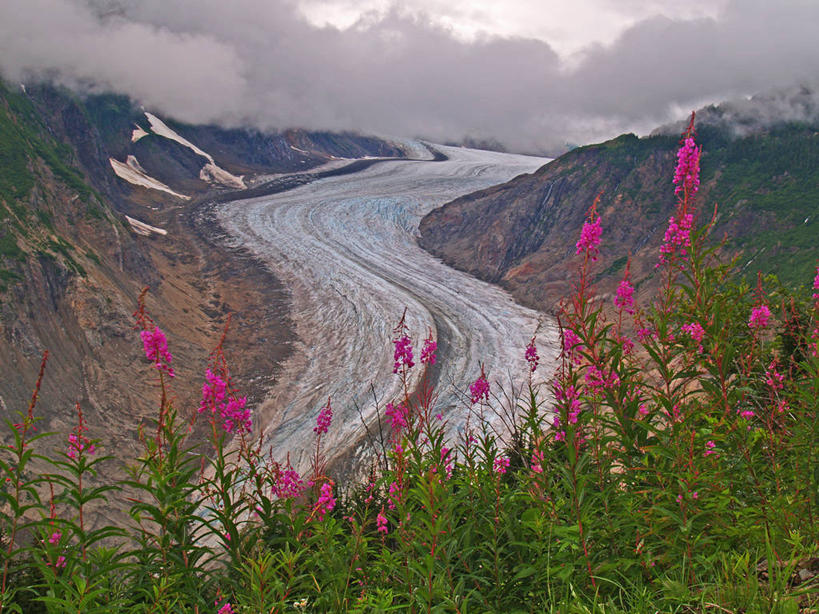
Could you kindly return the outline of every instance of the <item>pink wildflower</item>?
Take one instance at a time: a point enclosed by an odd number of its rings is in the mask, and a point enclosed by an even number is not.
[[[755,415],[755,411],[748,409],[744,409],[744,410],[740,408],[740,409],[737,410],[739,415],[743,418],[747,420],[748,420],[752,419]]]
[[[481,374],[475,382],[470,385],[471,399],[472,405],[484,401],[489,402],[490,386],[482,369]]]
[[[570,360],[576,364],[580,364],[582,360],[580,353],[584,350],[580,339],[572,329],[567,328],[563,330],[563,350]]]
[[[441,452],[441,459],[444,463],[445,472],[447,477],[447,479],[451,479],[453,471],[453,467],[452,465],[453,461],[450,449],[446,447],[442,447]]]
[[[50,544],[55,544],[59,542],[61,538],[61,534],[59,531],[55,531],[57,532],[52,533],[48,540]]]
[[[293,499],[300,496],[306,487],[299,474],[294,469],[290,468],[278,473],[277,479],[273,487],[273,494],[281,499]]]
[[[402,404],[387,403],[385,410],[385,414],[390,420],[390,426],[394,432],[399,433],[408,426],[407,418],[408,416],[408,409]]]
[[[645,416],[649,414],[649,410],[646,404],[644,403],[640,403],[638,407],[638,412],[641,416]]]
[[[68,448],[67,455],[73,459],[82,454],[93,455],[96,450],[94,444],[90,443],[89,439],[82,435],[82,431],[78,429],[80,434],[70,433],[68,437]]]
[[[701,147],[696,146],[694,139],[689,136],[684,140],[677,154],[677,164],[673,181],[676,186],[675,191],[676,195],[692,196],[697,192],[700,184],[699,173],[700,175],[700,163]]]
[[[703,349],[702,341],[704,337],[705,332],[702,326],[698,322],[694,322],[681,326],[682,331],[688,333],[691,337],[698,345],[697,351],[701,353]]]
[[[393,341],[395,346],[394,355],[394,366],[393,373],[397,374],[401,370],[412,368],[414,366],[412,346],[410,338],[405,334]]]
[[[237,399],[231,399],[224,406],[222,413],[223,422],[222,427],[227,433],[240,432],[250,432],[252,429],[252,420],[250,416],[250,410],[246,408],[247,397],[242,397]]]
[[[619,376],[613,371],[609,372],[608,374],[601,370],[597,366],[593,365],[586,371],[585,378],[586,384],[591,388],[593,393],[597,393],[602,392],[603,389],[612,388],[620,382]]]
[[[327,513],[333,510],[336,504],[336,500],[333,495],[332,485],[328,482],[322,483],[320,495],[315,505],[314,510],[319,521],[323,521]]]
[[[399,486],[394,480],[390,485],[388,489],[388,505],[389,509],[394,510],[396,507],[396,501],[401,499],[395,496],[399,493]]]
[[[669,224],[664,236],[664,242],[660,249],[661,256],[658,266],[669,262],[668,258],[672,255],[679,249],[680,254],[684,260],[687,256],[687,250],[691,245],[691,240],[690,235],[693,224],[693,215],[689,213],[681,215],[679,219],[673,215],[669,220]]]
[[[227,383],[218,375],[208,368],[205,375],[206,380],[202,388],[202,399],[198,411],[200,414],[209,409],[213,412],[218,408],[225,398],[227,389]]]
[[[252,428],[251,412],[246,407],[247,397],[234,397],[225,402],[229,390],[227,382],[221,377],[210,369],[206,369],[205,380],[202,389],[202,399],[198,408],[200,414],[208,410],[215,416],[217,412],[221,421],[222,429],[228,433],[239,432],[250,432]]]
[[[716,444],[712,440],[708,440],[705,445],[706,449],[704,452],[704,456],[715,455],[715,459],[719,457],[719,453],[715,451]]]
[[[503,456],[495,458],[493,463],[493,467],[496,473],[501,474],[505,474],[510,466],[510,458]]]
[[[436,361],[437,342],[432,339],[431,332],[430,336],[425,339],[423,348],[422,348],[420,360],[424,364],[434,365]]]
[[[638,329],[637,334],[638,340],[642,343],[644,343],[651,338],[655,336],[655,333],[650,329],[645,327],[641,327],[643,328]]]
[[[155,367],[161,371],[165,371],[170,377],[174,377],[174,371],[170,364],[172,361],[172,356],[168,350],[167,341],[163,332],[159,327],[155,327],[153,331],[145,330],[141,331],[140,335],[143,342],[144,352],[147,359],[153,362]]]
[[[321,409],[317,418],[316,425],[313,430],[319,435],[327,432],[332,420],[333,414],[329,397],[326,405]]]
[[[59,555],[55,563],[55,567],[60,568],[64,568],[66,565],[66,560],[65,556],[61,555]]]
[[[385,535],[388,533],[388,528],[387,526],[388,522],[386,517],[384,513],[383,507],[382,507],[376,518],[377,530]]]
[[[555,386],[555,397],[557,401],[568,401],[567,418],[567,422],[570,424],[576,424],[581,410],[581,407],[579,399],[579,393],[572,384],[564,389],[562,385],[558,383]]]
[[[235,611],[232,606],[231,602],[226,602],[218,609],[217,614],[235,614]],[[219,606],[219,600],[217,600],[214,605],[217,607]]]
[[[813,284],[813,288],[815,292],[813,293],[812,298],[817,301],[819,301],[819,265],[817,265],[816,273]]]
[[[538,365],[539,361],[539,357],[535,343],[535,338],[534,336],[526,347],[525,354],[525,358],[529,366],[530,373],[534,373]]]
[[[565,431],[561,430],[555,432],[555,440],[556,442],[560,442],[565,441],[566,437],[566,435]]]
[[[780,390],[784,388],[784,375],[778,372],[777,367],[777,361],[773,360],[766,371],[766,382],[769,387],[774,390]]]
[[[592,260],[596,260],[599,253],[599,245],[601,241],[602,230],[600,217],[595,215],[595,212],[593,208],[588,220],[583,225],[580,238],[576,244],[576,255],[586,252]]]
[[[542,452],[536,450],[532,455],[530,462],[530,467],[533,473],[542,474],[543,472],[543,468],[542,466],[544,458]]]
[[[751,329],[760,329],[765,328],[769,325],[769,321],[771,316],[771,312],[767,305],[762,304],[753,308],[752,312],[749,318],[748,324]]]
[[[628,278],[621,279],[621,281],[617,289],[614,302],[616,307],[625,311],[630,314],[634,314],[634,306],[633,295],[634,289]]]

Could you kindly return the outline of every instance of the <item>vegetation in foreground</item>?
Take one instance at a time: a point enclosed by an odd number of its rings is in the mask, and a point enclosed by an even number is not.
[[[326,472],[321,437],[333,428],[331,399],[317,414],[312,470],[301,476],[288,463],[265,454],[251,435],[251,412],[232,379],[219,342],[206,372],[200,407],[188,411],[175,407],[169,385],[174,373],[166,336],[140,305],[135,315],[147,359],[154,365],[159,384],[158,415],[152,427],[139,432],[145,449],[122,484],[99,485],[95,479],[105,448],[85,427],[79,406],[76,427],[68,436],[37,431],[37,396],[47,356],[28,409],[10,429],[13,437],[0,462],[2,581],[0,611],[19,612],[458,612],[795,612],[819,609],[819,463],[817,459],[819,386],[819,269],[810,296],[783,290],[771,278],[753,288],[732,281],[734,267],[717,259],[718,247],[706,247],[710,222],[696,226],[700,149],[694,141],[693,118],[680,147],[674,183],[679,202],[657,259],[662,291],[650,305],[635,306],[628,265],[611,307],[594,296],[592,284],[603,228],[593,205],[577,243],[578,268],[574,289],[559,315],[562,345],[561,360],[548,389],[534,385],[512,404],[501,400],[483,369],[470,387],[472,425],[451,442],[425,374],[418,389],[409,389],[410,370],[435,364],[436,341],[426,337],[416,366],[411,336],[401,320],[393,336],[395,370],[405,392],[382,409],[387,435],[374,447],[371,478],[361,483],[336,483]],[[129,493],[131,524],[124,528],[89,522],[89,510]],[[198,446],[189,433],[195,418],[210,424],[210,441]],[[521,368],[540,369],[535,336],[522,352]],[[496,432],[483,417],[494,413],[504,418],[504,432]],[[35,463],[47,463],[49,471],[33,473]]]

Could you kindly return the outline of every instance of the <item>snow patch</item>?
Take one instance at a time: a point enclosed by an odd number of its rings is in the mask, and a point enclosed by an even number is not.
[[[234,175],[214,164],[209,162],[200,170],[199,177],[203,181],[211,183],[216,183],[230,187],[234,187],[242,189],[247,188],[242,177],[238,177]]]
[[[207,159],[208,163],[200,172],[200,178],[211,183],[218,183],[230,187],[246,188],[243,176],[236,176],[216,165],[214,158],[208,153],[198,147],[174,131],[169,127],[160,119],[149,112],[144,113],[151,126],[152,131],[156,134],[174,141],[190,149],[199,155]]]
[[[170,187],[160,181],[149,176],[141,166],[135,156],[129,155],[125,163],[119,161],[109,157],[109,161],[116,175],[122,179],[134,185],[165,192],[184,200],[189,200],[190,197],[173,191]]]
[[[292,150],[297,151],[304,154],[308,156],[312,156],[314,155],[310,152],[306,150],[297,147],[293,145],[289,145],[289,146]]]
[[[167,235],[167,230],[149,225],[141,221],[126,215],[126,219],[135,233],[144,236],[149,236],[154,233],[164,236]]]
[[[133,144],[138,141],[142,138],[149,135],[143,128],[138,125],[135,125],[135,129],[133,130],[131,140]]]

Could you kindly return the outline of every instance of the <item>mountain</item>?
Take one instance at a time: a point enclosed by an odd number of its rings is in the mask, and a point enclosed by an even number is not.
[[[276,366],[292,349],[287,293],[280,283],[248,256],[221,243],[210,213],[210,204],[247,188],[254,194],[313,179],[320,164],[341,165],[341,158],[406,156],[404,145],[355,134],[308,133],[299,129],[266,135],[258,131],[178,124],[136,107],[125,97],[110,95],[82,97],[52,86],[16,87],[0,82],[0,367],[5,375],[0,390],[0,415],[11,420],[28,406],[44,349],[50,351],[36,414],[45,418],[40,428],[67,433],[75,422],[75,402],[82,406],[90,437],[103,437],[108,450],[123,458],[135,458],[137,425],[155,413],[159,396],[151,366],[144,358],[132,315],[142,287],[149,286],[148,309],[167,334],[178,377],[173,382],[173,395],[184,408],[197,403],[208,354],[218,340],[228,313],[234,314],[225,349],[236,379],[251,402],[259,400],[276,375]],[[276,173],[305,171],[285,182]]]
[[[457,199],[428,214],[421,222],[420,245],[453,266],[508,289],[523,304],[551,311],[571,287],[576,241],[586,213],[599,193],[603,232],[599,281],[601,292],[612,291],[621,277],[630,253],[632,257],[631,272],[638,288],[650,289],[655,281],[658,250],[675,205],[672,182],[679,131],[672,137],[668,127],[642,139],[630,133],[600,144],[573,149],[530,175],[520,176],[507,183]],[[697,141],[703,145],[699,223],[707,222],[718,205],[713,241],[727,236],[727,253],[740,254],[741,274],[754,279],[757,271],[776,274],[788,285],[806,284],[812,278],[819,255],[819,114],[804,113],[800,120],[744,122],[740,130],[728,110],[713,107],[702,114],[706,120],[697,124]],[[750,103],[742,106],[743,117],[761,118],[764,113]]]

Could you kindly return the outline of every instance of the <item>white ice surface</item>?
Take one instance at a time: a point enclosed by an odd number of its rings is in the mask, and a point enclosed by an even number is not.
[[[217,217],[236,243],[255,253],[291,291],[291,311],[299,341],[258,414],[267,416],[265,447],[282,460],[289,452],[292,463],[302,471],[308,466],[316,413],[330,395],[335,413],[331,429],[323,438],[331,457],[344,451],[364,432],[358,408],[369,427],[377,430],[374,394],[382,405],[401,396],[399,380],[392,372],[392,331],[406,306],[407,322],[416,341],[416,361],[421,351],[418,342],[430,329],[439,341],[440,382],[438,404],[453,437],[465,424],[469,410],[462,394],[479,374],[482,361],[495,393],[497,380],[524,385],[527,376],[524,349],[540,321],[539,350],[542,359],[538,374],[550,377],[556,359],[557,333],[550,317],[518,305],[506,292],[447,266],[416,245],[419,219],[432,209],[452,199],[539,168],[546,159],[458,148],[438,147],[451,158],[444,162],[384,161],[358,173],[326,178],[280,194],[223,204]],[[412,147],[423,156],[421,144]]]

